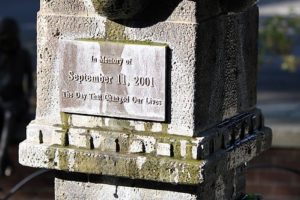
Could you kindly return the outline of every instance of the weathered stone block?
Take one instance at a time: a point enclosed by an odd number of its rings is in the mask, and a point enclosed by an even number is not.
[[[146,149],[145,151],[145,146],[142,140],[133,140],[131,144],[130,143],[129,152],[132,153],[145,153]]]
[[[197,196],[183,191],[179,192],[163,190],[158,190],[151,188],[136,187],[119,185],[119,186],[112,185],[111,183],[101,184],[97,183],[85,182],[76,183],[72,181],[56,178],[55,181],[55,186],[56,190],[55,197],[56,200],[79,200],[83,199],[90,200],[99,200],[97,199],[113,200],[117,199],[124,200],[130,199],[131,200],[148,200],[155,199],[172,200],[176,199],[195,200],[197,199]]]
[[[173,153],[173,146],[171,144],[161,143],[157,143],[157,155],[166,156],[172,157],[171,156]]]
[[[36,119],[28,126],[27,140],[20,144],[20,163],[24,165],[73,172],[70,181],[64,172],[57,174],[56,185],[56,199],[182,199],[236,199],[241,197],[244,192],[244,164],[269,147],[271,139],[271,131],[264,126],[262,114],[256,108],[257,39],[258,17],[258,9],[253,0],[239,2],[234,0],[205,0],[201,1],[177,0],[153,1],[147,6],[142,5],[131,8],[138,0],[121,1],[115,0],[42,0],[38,20],[37,112]],[[117,105],[103,106],[94,106],[84,98],[83,108],[71,99],[67,104],[63,104],[60,96],[63,88],[69,88],[70,82],[61,75],[78,66],[83,74],[90,65],[85,65],[89,57],[93,58],[86,49],[101,42],[106,46],[110,43],[122,44],[126,43],[143,45],[149,49],[155,44],[163,44],[165,53],[162,59],[150,57],[137,56],[141,64],[148,64],[145,68],[136,69],[131,71],[140,73],[157,67],[166,74],[160,82],[161,87],[154,88],[150,96],[164,97],[165,103],[162,109],[157,111],[140,106],[138,111],[129,116],[122,114]],[[105,85],[89,86],[78,83],[71,88],[80,92],[107,89]],[[112,47],[109,52],[110,56],[123,56]],[[145,117],[132,117],[142,109]],[[91,72],[103,73],[102,63],[97,69]],[[109,91],[125,92],[120,86]],[[89,180],[77,178],[89,173]],[[82,41],[82,50],[78,52],[78,41]],[[143,94],[145,88],[134,91]],[[62,46],[67,40],[70,48]],[[145,54],[140,51],[134,50],[135,54]],[[115,69],[110,69],[112,74],[116,75]],[[106,115],[107,109],[111,109],[110,115]],[[157,114],[159,118],[148,118]],[[160,73],[151,72],[154,77]],[[131,86],[127,84],[126,91]],[[96,47],[103,48],[103,44]]]
[[[168,120],[164,124],[164,131],[171,134],[188,135],[197,135],[200,131],[236,114],[253,108],[256,101],[255,91],[256,87],[256,44],[257,12],[256,7],[242,14],[225,15],[213,18],[199,24],[167,22],[156,24],[152,26],[137,29],[118,24],[103,18],[99,18],[67,15],[67,16],[48,15],[42,12],[39,16],[39,23],[43,24],[38,36],[40,42],[38,47],[41,61],[38,67],[38,94],[38,100],[37,119],[42,120],[46,118],[52,123],[61,123],[58,99],[58,69],[55,65],[57,51],[58,39],[70,39],[91,38],[147,41],[149,40],[168,44],[172,54],[170,62],[172,68],[169,75],[171,83],[168,90],[171,90],[170,107],[167,111]],[[74,124],[88,127],[92,125],[97,126],[102,126],[104,121],[109,120],[108,124],[111,128],[124,127],[134,129],[136,123],[147,125],[142,122],[130,121],[127,126],[123,120],[95,118],[74,115]],[[114,30],[112,35],[104,30],[109,31],[110,27]],[[154,127],[159,127],[158,123],[153,123]],[[224,57],[228,57],[227,61],[223,63]],[[199,36],[203,40],[196,40]],[[47,42],[42,43],[47,37]],[[59,31],[59,35],[54,34]],[[166,30],[162,32],[157,30]]]

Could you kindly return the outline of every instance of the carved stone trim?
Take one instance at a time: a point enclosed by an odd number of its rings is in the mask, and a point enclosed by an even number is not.
[[[268,148],[271,143],[271,129],[264,127],[262,117],[260,111],[256,111],[239,115],[223,122],[217,126],[201,134],[204,137],[198,137],[194,138],[158,133],[136,132],[128,133],[96,129],[94,130],[76,127],[70,127],[64,131],[60,126],[55,127],[33,124],[28,127],[27,136],[27,140],[20,144],[20,163],[27,166],[38,167],[84,173],[93,174],[99,174],[117,176],[135,179],[143,179],[169,183],[188,184],[196,185],[203,182],[204,179],[210,179],[219,172],[233,169],[249,161],[257,155]]]

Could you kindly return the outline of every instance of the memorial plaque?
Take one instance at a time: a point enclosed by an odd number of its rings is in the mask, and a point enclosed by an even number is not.
[[[121,42],[95,41],[77,41],[63,40],[59,42],[57,65],[58,64],[60,68],[60,81],[59,85],[60,99],[60,107],[62,112],[113,117],[146,120],[161,121],[165,121],[166,95],[166,46],[157,44],[119,43]]]

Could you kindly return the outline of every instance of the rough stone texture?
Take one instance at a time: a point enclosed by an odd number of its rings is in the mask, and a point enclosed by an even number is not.
[[[134,132],[128,133],[105,130],[93,130],[86,132],[80,128],[70,128],[68,132],[56,131],[56,133],[61,133],[62,140],[60,144],[54,143],[45,143],[38,139],[40,135],[36,134],[36,139],[29,141],[27,140],[20,144],[20,163],[24,165],[91,174],[98,174],[137,179],[143,179],[168,183],[196,185],[214,180],[230,171],[235,170],[252,159],[270,146],[271,142],[271,132],[269,128],[264,127],[263,120],[260,112],[256,110],[249,113],[243,113],[221,123],[214,127],[202,133],[204,137],[194,138],[179,136],[168,137],[168,135],[158,134],[153,134],[146,132]],[[28,127],[29,132],[39,132],[40,127],[32,125]],[[47,134],[57,137],[51,132]],[[132,145],[136,145],[134,150]]]
[[[167,88],[169,95],[167,113],[168,118],[164,124],[152,123],[152,126],[162,125],[160,131],[173,134],[192,136],[199,135],[201,131],[238,113],[252,109],[256,102],[256,40],[257,18],[257,10],[256,6],[243,14],[220,15],[216,17],[209,17],[203,22],[195,20],[198,14],[198,2],[190,1],[184,1],[180,2],[170,16],[163,22],[157,18],[154,24],[142,24],[138,21],[131,21],[113,22],[92,12],[92,6],[88,6],[88,1],[77,1],[72,3],[61,1],[42,2],[41,9],[38,16],[38,86],[37,113],[36,122],[52,124],[62,124],[59,106],[58,69],[55,65],[57,56],[58,40],[63,39],[95,39],[118,40],[149,41],[168,44],[170,56],[168,73],[170,84]],[[146,129],[147,123],[140,121],[132,121],[82,116],[75,116],[72,125],[88,127],[92,126],[103,126],[102,120],[106,122],[105,126],[113,128],[136,130],[136,126]]]
[[[142,13],[129,20],[120,15],[121,20],[111,20],[99,14],[99,8],[95,8],[92,0],[41,0],[41,9],[38,15],[38,65],[37,112],[36,119],[27,127],[27,138],[20,146],[20,162],[24,165],[65,171],[58,174],[56,181],[56,199],[202,199],[206,200],[221,199],[237,199],[243,197],[245,190],[245,164],[270,146],[271,142],[271,131],[264,126],[262,114],[255,107],[256,101],[257,43],[257,24],[258,10],[256,6],[252,6],[255,1],[211,0],[192,1],[188,0],[154,0]],[[167,120],[163,123],[69,114],[61,112],[59,102],[59,68],[57,64],[59,40],[85,39],[115,41],[131,41],[163,43],[168,45],[167,68]],[[83,179],[77,176],[87,177]]]
[[[245,165],[242,165],[232,170],[226,171],[226,173],[219,174],[213,179],[211,179],[205,183],[197,185],[178,185],[147,181],[125,179],[101,176],[71,174],[67,173],[60,173],[56,175],[55,185],[56,199],[89,199],[93,200],[102,199],[122,199],[153,200],[159,199],[163,200],[168,199],[179,199],[216,200],[236,199],[240,200],[245,194]],[[70,178],[71,175],[74,178]]]
[[[58,174],[55,180],[55,189],[56,193],[55,195],[57,200],[79,199],[96,200],[113,200],[117,199],[126,200],[130,199],[139,200],[157,200],[155,199],[164,200],[186,199],[189,200],[212,200],[241,199],[244,195],[244,189],[243,189],[245,182],[245,166],[240,167],[219,176],[214,180],[207,183],[193,186],[183,185],[175,185],[135,180],[131,180],[109,177],[100,177],[72,174],[75,177],[76,181],[72,181],[67,177],[71,174]]]
[[[131,18],[146,8],[151,1],[152,0],[129,0],[125,1],[115,0],[92,0],[93,6],[94,4],[95,9],[101,16],[105,16],[109,18],[110,19],[126,19]]]
[[[176,199],[193,200],[197,200],[197,195],[189,193],[181,189],[182,191],[176,187],[177,191],[167,190],[172,188],[172,186],[167,186],[164,190],[160,184],[161,190],[154,189],[154,188],[150,186],[154,184],[150,182],[148,184],[144,184],[143,187],[134,187],[139,184],[127,179],[124,187],[121,182],[124,184],[125,180],[121,181],[117,179],[114,179],[107,177],[106,180],[98,182],[91,182],[86,179],[83,181],[76,182],[58,178],[55,179],[55,200],[83,200],[81,199],[89,200],[113,200],[117,199],[124,200],[149,200],[153,199],[172,200]],[[121,184],[116,185],[112,182],[117,182]]]

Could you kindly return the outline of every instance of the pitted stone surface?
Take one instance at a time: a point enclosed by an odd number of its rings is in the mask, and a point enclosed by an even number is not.
[[[167,137],[164,135],[150,134],[146,132],[134,132],[127,134],[120,132],[113,132],[106,130],[93,130],[86,132],[81,128],[69,128],[65,133],[61,131],[62,145],[53,144],[51,145],[44,144],[37,140],[25,141],[20,145],[20,162],[24,165],[36,167],[40,165],[47,168],[53,169],[92,174],[96,174],[109,175],[137,179],[144,179],[163,182],[195,185],[204,181],[213,180],[220,174],[232,170],[249,161],[269,147],[271,143],[271,133],[270,129],[264,127],[260,112],[257,109],[255,112],[240,114],[229,120],[223,122],[215,127],[204,132],[203,137],[197,138],[192,138],[179,136]],[[252,120],[250,127],[246,128],[243,124],[248,121]],[[38,132],[38,124],[36,129],[32,124],[30,130],[34,132]],[[233,129],[236,136],[232,137]],[[53,127],[55,130],[59,127]],[[69,164],[71,160],[73,164]]]
[[[245,191],[245,163],[269,147],[271,142],[271,131],[264,126],[261,112],[255,109],[256,99],[257,43],[258,10],[256,6],[252,6],[255,0],[238,1],[234,0],[203,0],[199,1],[181,0],[153,0],[147,8],[130,20],[112,20],[100,15],[99,8],[94,7],[96,0],[42,0],[38,20],[37,112],[36,119],[27,128],[27,140],[20,144],[20,164],[57,170],[78,173],[89,178],[85,181],[75,181],[73,176],[57,177],[56,182],[56,199],[95,199],[105,197],[104,199],[203,199],[207,200],[222,199],[238,199]],[[167,98],[166,121],[163,123],[81,115],[60,112],[59,91],[58,43],[62,40],[87,40],[154,42],[168,44],[167,65]],[[109,182],[89,182],[96,176],[114,180]],[[151,185],[121,185],[121,179],[126,182],[142,183]]]
[[[197,184],[203,181],[202,175],[198,173],[201,169],[201,161],[192,160],[186,163],[184,159],[161,158],[147,155],[142,156],[131,154],[114,153],[114,152],[94,150],[95,151],[90,151],[83,149],[70,148],[55,146],[37,145],[33,143],[24,142],[20,144],[19,152],[25,157],[20,158],[19,162],[24,165],[35,167],[40,167],[59,170],[92,174],[100,174],[112,176],[124,177],[132,179],[143,179],[168,183],[185,184]]]
[[[133,140],[131,144],[130,143],[129,152],[132,153],[145,153],[146,149],[145,151],[145,146],[143,141],[141,140]]]
[[[180,21],[190,21],[196,22],[196,20],[204,20],[211,17],[216,16],[221,13],[234,12],[241,12],[254,5],[257,0],[246,0],[242,1],[234,0],[199,0],[195,1],[183,0],[167,0],[163,1],[157,0],[152,0],[149,6],[144,7],[144,10],[142,10],[142,15],[135,16],[135,20],[148,20],[154,17],[153,12],[155,12],[155,15],[166,18],[169,20]],[[97,2],[102,0],[54,0],[50,1],[46,0],[41,0],[41,12],[45,12],[53,14],[68,15],[98,15],[97,6]],[[115,18],[123,17],[116,14]],[[166,17],[166,13],[170,15]],[[175,9],[169,11],[168,9]],[[114,19],[113,15],[110,16]]]
[[[169,156],[170,157],[172,153],[172,146],[171,144],[163,143],[157,143],[157,155],[165,156]]]
[[[255,90],[256,86],[256,65],[254,41],[256,37],[248,34],[253,32],[257,26],[256,19],[257,9],[253,8],[244,13],[217,17],[199,24],[180,22],[161,22],[148,27],[140,28],[128,27],[97,16],[63,15],[50,15],[45,12],[40,13],[38,19],[39,23],[38,38],[38,80],[37,119],[51,121],[55,124],[61,123],[58,100],[58,69],[55,65],[56,59],[58,40],[63,39],[81,39],[85,38],[94,39],[98,38],[102,39],[117,40],[150,41],[169,44],[170,59],[169,63],[172,67],[168,72],[170,79],[170,84],[168,90],[172,91],[170,95],[169,106],[167,110],[169,118],[164,126],[166,133],[192,136],[217,123],[238,113],[254,107],[256,100]],[[101,126],[103,119],[85,116],[75,116],[74,122],[86,127],[92,125]],[[143,122],[125,121],[114,119],[107,119],[112,126],[126,127],[135,130],[135,124],[143,124]],[[222,61],[228,56],[227,63]],[[199,37],[204,40],[195,40]],[[239,76],[235,77],[237,72]],[[90,123],[82,123],[86,121]]]
[[[164,190],[160,190],[141,188],[135,187],[119,186],[108,184],[87,183],[81,182],[82,183],[77,183],[70,181],[60,179],[56,177],[55,181],[56,195],[56,200],[83,200],[81,199],[90,200],[113,200],[117,199],[124,200],[142,200],[140,199],[147,200],[173,200],[177,199],[192,200],[196,200],[197,196],[192,194],[181,192],[168,191]]]

